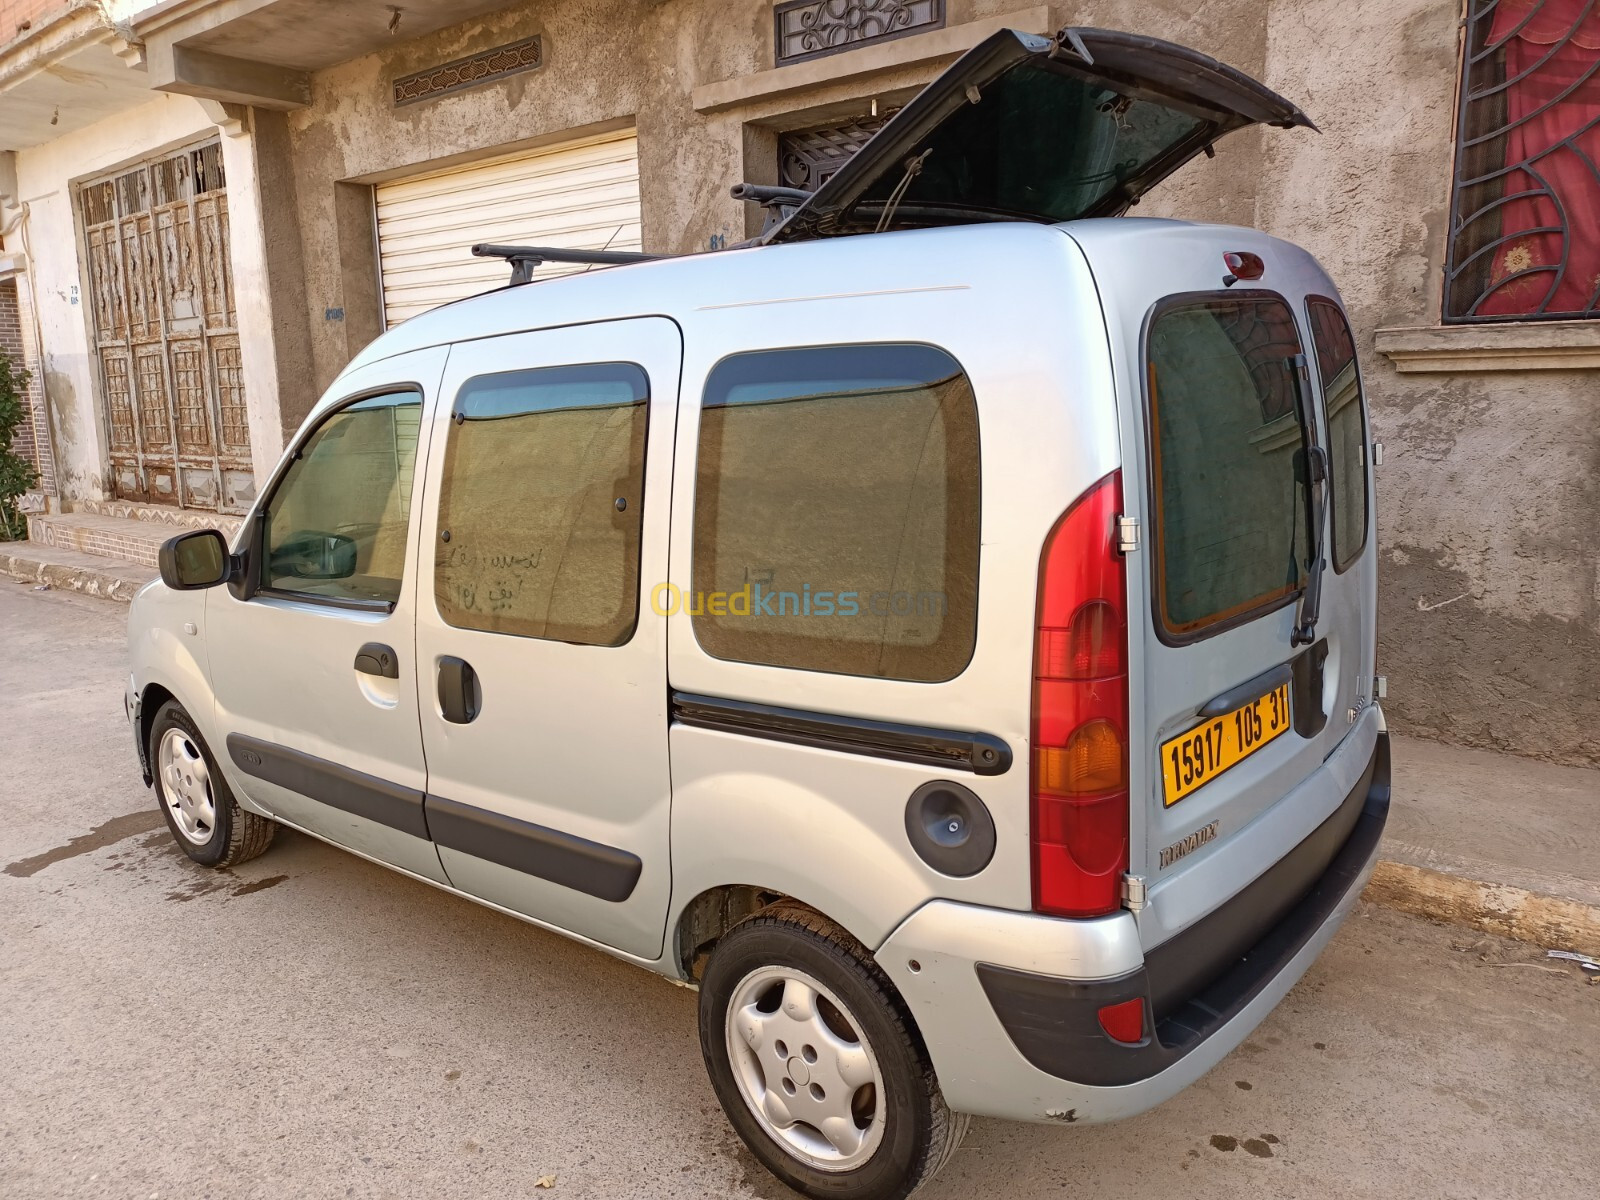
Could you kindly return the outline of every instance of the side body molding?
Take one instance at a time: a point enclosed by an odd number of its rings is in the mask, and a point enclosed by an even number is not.
[[[244,735],[230,733],[226,740],[230,757],[239,770],[333,807],[449,848],[612,902],[624,902],[632,893],[642,871],[642,860],[629,852],[559,831],[404,787],[315,756]]]
[[[429,837],[423,793],[299,751],[240,734],[228,734],[226,742],[231,760],[242,772],[336,808],[425,840]]]

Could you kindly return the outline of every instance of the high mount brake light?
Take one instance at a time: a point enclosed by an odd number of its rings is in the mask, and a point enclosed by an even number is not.
[[[1121,906],[1121,877],[1128,867],[1129,841],[1127,607],[1125,566],[1115,540],[1122,499],[1120,471],[1101,480],[1070,507],[1047,538],[1040,566],[1032,702],[1032,843],[1034,908],[1039,912],[1074,917],[1105,915]]]
[[[1259,280],[1264,276],[1265,265],[1262,259],[1256,254],[1245,252],[1226,252],[1223,257],[1229,273],[1238,280]]]

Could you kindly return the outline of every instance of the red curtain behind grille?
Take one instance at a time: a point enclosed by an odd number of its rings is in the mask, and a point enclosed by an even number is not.
[[[1504,47],[1507,91],[1506,163],[1527,161],[1543,180],[1522,169],[1505,176],[1505,195],[1519,197],[1501,205],[1502,236],[1518,234],[1495,250],[1492,277],[1495,285],[1476,311],[1483,316],[1511,316],[1538,313],[1581,313],[1596,306],[1600,282],[1600,77],[1600,0],[1500,0],[1487,44],[1492,48]],[[1552,294],[1565,243],[1567,268]],[[1568,234],[1527,232],[1543,227],[1564,226]],[[1563,143],[1571,138],[1581,154]]]

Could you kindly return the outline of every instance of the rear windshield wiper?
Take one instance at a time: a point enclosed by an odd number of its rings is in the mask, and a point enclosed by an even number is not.
[[[1306,488],[1312,531],[1308,575],[1302,594],[1295,626],[1291,638],[1291,646],[1309,645],[1316,640],[1316,628],[1320,615],[1322,583],[1326,565],[1324,539],[1327,482],[1329,477],[1329,461],[1326,448],[1316,443],[1316,426],[1309,385],[1309,362],[1303,353],[1291,358],[1305,442],[1304,459],[1306,466],[1303,481]]]

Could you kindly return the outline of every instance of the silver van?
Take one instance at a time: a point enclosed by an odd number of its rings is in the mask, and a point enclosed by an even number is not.
[[[131,611],[128,709],[141,763],[180,847],[198,863],[223,868],[264,852],[281,824],[698,988],[704,1062],[732,1126],[777,1177],[813,1198],[904,1197],[947,1162],[972,1115],[1067,1123],[1120,1119],[1161,1103],[1217,1064],[1276,1006],[1332,936],[1367,880],[1389,804],[1389,751],[1375,678],[1376,559],[1370,437],[1353,339],[1333,282],[1304,250],[1254,231],[1122,216],[1140,195],[1236,127],[1310,125],[1299,109],[1238,72],[1187,49],[1128,34],[1069,28],[1053,39],[1001,32],[964,56],[814,194],[743,188],[772,211],[762,236],[730,251],[622,264],[460,301],[405,322],[360,353],[309,416],[231,547],[210,530],[175,537]],[[522,279],[551,250],[500,248]]]

